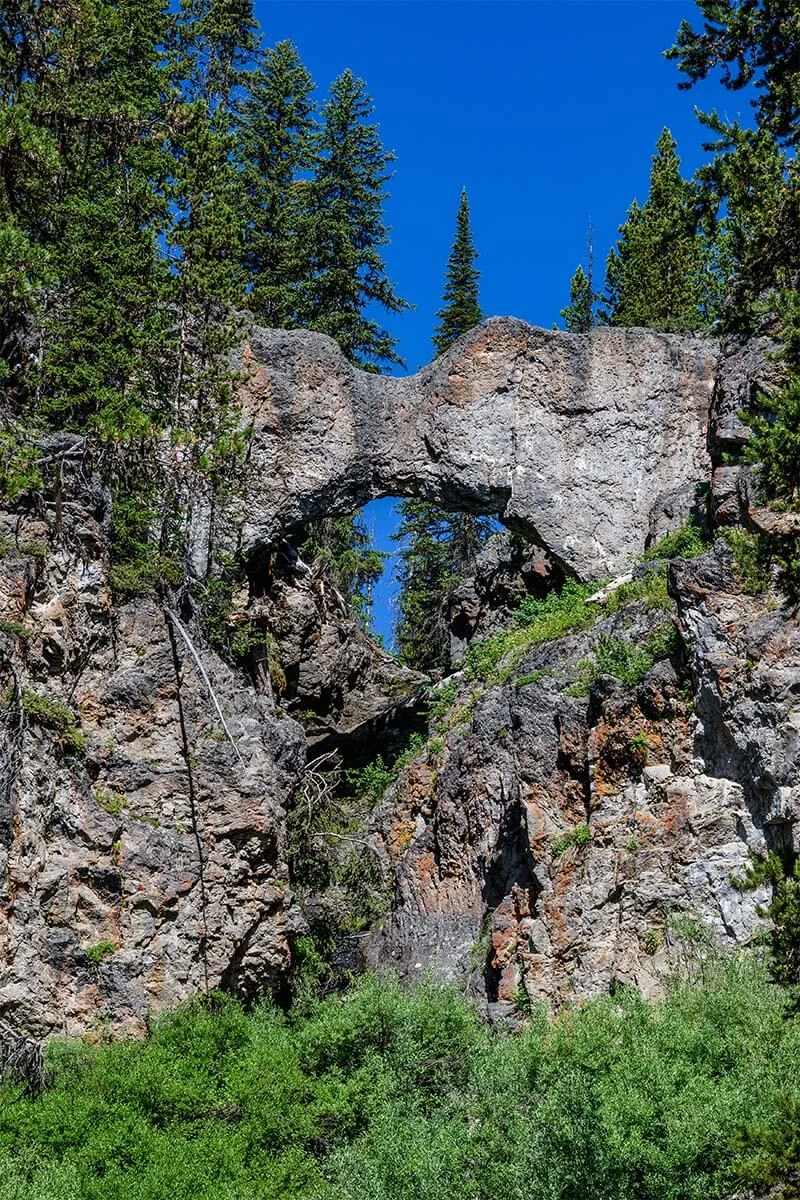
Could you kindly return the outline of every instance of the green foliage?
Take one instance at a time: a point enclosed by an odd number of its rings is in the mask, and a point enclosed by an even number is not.
[[[632,761],[638,766],[643,767],[647,764],[649,753],[649,742],[646,733],[640,730],[630,738],[628,743]]]
[[[301,324],[333,337],[349,360],[370,370],[401,361],[395,352],[396,340],[369,315],[375,306],[396,314],[408,308],[407,302],[398,297],[387,276],[380,248],[389,242],[382,211],[389,166],[395,156],[382,148],[377,125],[368,121],[374,110],[364,82],[347,69],[333,83],[321,114],[321,125],[314,137],[315,177],[302,187],[307,200],[308,221],[304,228],[311,257],[311,276],[302,287]]]
[[[365,626],[369,626],[372,604],[372,593],[375,582],[382,576],[387,553],[373,549],[362,515],[356,513],[349,516],[319,518],[306,527],[304,539],[298,547],[299,556],[308,562],[320,560],[330,568],[335,584]]]
[[[693,558],[705,553],[710,547],[711,543],[699,522],[694,516],[690,516],[681,526],[672,533],[664,536],[645,552],[645,560],[681,558]]]
[[[592,658],[582,663],[578,680],[570,687],[570,695],[586,695],[593,681],[603,675],[610,675],[628,686],[634,686],[642,681],[656,662],[668,657],[675,651],[676,633],[674,625],[670,622],[660,626],[640,645],[605,633],[600,633],[594,645]]]
[[[63,703],[29,689],[23,689],[22,696],[23,709],[28,719],[52,731],[56,736],[56,742],[63,751],[81,753],[84,748],[84,735],[78,726],[75,714],[69,706]]]
[[[750,429],[750,437],[743,450],[747,461],[757,463],[760,482],[769,499],[788,508],[800,508],[800,378],[793,378],[773,397],[762,395],[760,399],[760,413],[743,415],[743,419]]]
[[[538,670],[518,676],[515,682],[517,690],[537,683],[545,676],[547,672],[543,670]]]
[[[586,603],[586,598],[596,590],[596,585],[584,585],[568,579],[559,592],[553,591],[542,599],[531,596],[525,597],[519,607],[512,627],[486,638],[474,641],[470,646],[464,659],[464,671],[468,680],[503,682],[511,676],[528,650],[535,646],[589,626],[602,614],[602,609]]]
[[[735,1175],[747,1186],[760,1192],[773,1190],[785,1200],[796,1200],[800,1194],[800,1102],[794,1095],[787,1093],[777,1096],[774,1110],[767,1116],[751,1124],[745,1124],[737,1131],[733,1141]]]
[[[732,1194],[757,1177],[784,1180],[793,1160],[800,1085],[800,1038],[796,1021],[787,1020],[782,996],[746,958],[710,968],[705,981],[671,980],[665,1000],[649,1004],[628,988],[549,1018],[535,1008],[527,1028],[514,1036],[484,1026],[456,990],[424,984],[408,992],[390,980],[365,977],[348,994],[311,1002],[289,1017],[262,1003],[247,1014],[223,996],[185,1007],[155,1022],[146,1040],[95,1046],[57,1042],[47,1052],[53,1086],[38,1099],[21,1098],[8,1087],[0,1104],[0,1197],[4,1200],[354,1200],[536,1200],[590,1196],[595,1200],[707,1200]]]
[[[751,594],[763,593],[769,585],[771,574],[771,558],[767,541],[758,535],[741,528],[722,528],[719,534],[730,548],[733,555],[734,568],[745,591]]]
[[[765,3],[761,0],[739,3],[734,0],[696,0],[703,18],[703,30],[695,31],[687,20],[681,22],[675,43],[664,56],[677,61],[679,69],[687,78],[678,85],[686,90],[719,68],[723,85],[735,92],[752,84],[758,91],[751,103],[755,110],[758,126],[789,145],[796,145],[800,138],[800,66],[798,62],[796,32],[800,18],[800,4],[795,0],[780,0],[776,3]]]
[[[400,587],[395,638],[403,661],[413,668],[424,671],[448,668],[450,663],[449,643],[448,600],[452,589],[470,571],[480,549],[494,530],[492,519],[462,512],[448,513],[423,499],[406,499],[399,506],[401,521],[393,538],[400,543],[397,572]]]
[[[261,322],[271,328],[291,327],[300,323],[303,286],[311,276],[305,225],[308,219],[302,199],[307,189],[302,176],[314,166],[313,136],[314,124],[311,96],[315,85],[291,42],[283,41],[261,53],[257,67],[248,77],[246,94],[236,108],[236,154],[240,164],[240,182],[245,198],[244,262],[249,286],[247,304]]]
[[[466,189],[462,189],[457,215],[455,236],[447,266],[442,308],[438,312],[439,323],[433,337],[434,348],[438,356],[444,353],[458,338],[481,322],[483,317],[479,302],[479,272],[474,264],[478,255],[471,235],[469,205]]]
[[[736,882],[742,890],[751,890],[766,884],[772,887],[772,899],[761,914],[770,918],[772,925],[766,936],[771,953],[771,972],[777,983],[794,988],[800,998],[800,860],[790,852],[782,854],[772,851],[765,857],[754,856],[744,878]]]
[[[25,445],[22,439],[20,427],[15,425],[10,431],[0,430],[0,494],[6,502],[12,503],[28,493],[40,490],[43,482],[38,461],[39,455],[35,448]]]
[[[112,942],[106,940],[87,948],[85,952],[88,960],[95,967],[99,966],[107,957],[111,956],[115,953],[116,948]]]
[[[775,397],[761,397],[761,413],[743,414],[743,418],[750,427],[751,433],[744,452],[748,461],[756,463],[759,483],[765,496],[772,505],[779,509],[800,512],[800,377],[792,376],[784,387]],[[781,585],[791,600],[796,601],[800,598],[800,536],[790,533],[762,538],[762,546],[750,548],[741,537],[734,547],[742,558],[751,587],[766,576],[770,562],[776,565]]]
[[[410,763],[425,747],[425,739],[419,734],[412,734],[406,748],[388,765],[380,753],[363,767],[348,770],[346,774],[348,786],[353,795],[367,799],[375,805],[379,802],[387,789]]]
[[[620,239],[608,257],[606,311],[608,322],[618,326],[640,326],[669,331],[698,330],[707,320],[707,298],[704,293],[704,245],[699,232],[695,197],[692,185],[681,177],[676,144],[668,129],[664,129],[659,138],[652,166],[648,199],[641,207],[634,201],[620,230]]]
[[[571,847],[581,848],[590,844],[592,840],[592,834],[589,825],[584,823],[577,825],[560,837],[552,841],[551,846],[553,854],[560,855]]]
[[[582,266],[578,265],[570,281],[570,298],[569,305],[560,311],[560,315],[568,332],[581,333],[587,332],[595,325],[594,310],[595,295],[591,278],[587,275]]]
[[[127,805],[127,800],[124,795],[108,788],[102,787],[94,787],[93,792],[94,798],[98,805],[102,808],[110,815],[117,817],[121,815],[123,810]]]
[[[431,692],[431,696],[428,706],[428,718],[434,726],[443,719],[456,701],[458,690],[458,679],[451,679],[437,686]]]

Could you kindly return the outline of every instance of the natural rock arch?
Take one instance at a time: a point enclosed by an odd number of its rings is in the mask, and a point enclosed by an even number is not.
[[[511,318],[494,318],[482,324],[421,372],[401,379],[354,370],[329,338],[303,331],[252,330],[243,354],[245,419],[252,424],[248,502],[243,536],[246,549],[268,544],[319,515],[348,512],[381,495],[423,496],[448,508],[498,514],[507,524],[527,529],[559,562],[582,578],[598,578],[623,570],[646,546],[653,518],[665,502],[709,478],[708,421],[720,351],[715,343],[695,337],[603,327],[583,336],[540,329]]]

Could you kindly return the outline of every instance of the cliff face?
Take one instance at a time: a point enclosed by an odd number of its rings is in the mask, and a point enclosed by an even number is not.
[[[34,1033],[76,1033],[103,1022],[139,1030],[147,1013],[187,997],[209,983],[251,992],[276,985],[289,965],[289,938],[295,919],[283,855],[283,807],[303,766],[305,747],[301,727],[281,715],[205,646],[202,659],[235,746],[227,740],[207,688],[177,627],[154,600],[137,600],[114,609],[110,601],[107,566],[107,499],[77,443],[49,448],[62,462],[60,490],[45,494],[38,514],[5,513],[0,520],[3,554],[0,564],[0,669],[5,698],[0,748],[0,1011]]]
[[[353,373],[327,338],[255,330],[245,351],[244,420],[254,427],[239,538],[254,566],[236,613],[268,629],[278,669],[247,675],[209,647],[191,610],[154,597],[113,605],[108,582],[109,500],[80,440],[65,436],[42,448],[56,480],[33,505],[23,501],[0,513],[0,1015],[38,1035],[104,1026],[141,1030],[148,1014],[211,985],[247,993],[280,988],[290,962],[292,937],[304,928],[286,870],[286,810],[301,787],[307,754],[356,745],[361,758],[395,722],[409,721],[420,681],[368,643],[322,574],[282,556],[278,540],[318,512],[350,510],[372,495],[400,492],[497,513],[534,531],[542,549],[523,564],[524,591],[543,592],[554,569],[591,577],[625,566],[696,504],[697,485],[711,480],[715,440],[745,400],[764,367],[759,353],[641,331],[600,331],[588,338],[551,334],[506,320],[490,322],[409,381]],[[797,821],[797,697],[800,663],[796,624],[774,596],[745,596],[721,552],[670,571],[680,641],[635,688],[598,676],[585,697],[568,693],[604,631],[610,638],[645,641],[670,618],[639,600],[582,632],[531,650],[502,681],[471,692],[462,678],[462,719],[436,729],[373,816],[372,837],[394,898],[390,917],[369,941],[369,957],[413,973],[430,962],[508,1011],[515,997],[585,995],[620,978],[656,988],[671,911],[695,912],[729,941],[744,941],[756,927],[759,893],[740,894],[729,881],[766,837],[790,837]],[[493,613],[520,594],[513,567],[497,560],[484,583],[461,596],[461,643],[492,627]],[[722,512],[741,502],[741,481],[715,474],[715,505]]]
[[[503,685],[481,688],[462,677],[448,728],[399,780],[376,817],[376,832],[398,887],[395,908],[370,948],[374,961],[390,960],[410,976],[431,965],[450,979],[470,978],[497,1013],[510,1012],[521,996],[557,1002],[626,982],[653,993],[669,958],[677,913],[700,921],[720,945],[747,942],[762,924],[756,910],[769,895],[736,888],[753,852],[799,839],[800,809],[798,722],[800,718],[800,636],[796,622],[771,596],[743,594],[724,547],[700,558],[672,565],[668,586],[677,604],[678,652],[665,656],[633,687],[599,674],[586,697],[571,695],[584,663],[608,638],[634,646],[644,645],[669,614],[638,600],[585,631],[533,649]]]

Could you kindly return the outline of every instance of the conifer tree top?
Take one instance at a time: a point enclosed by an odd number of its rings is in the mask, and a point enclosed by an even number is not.
[[[479,272],[474,263],[478,255],[471,235],[469,205],[466,189],[462,189],[457,216],[455,237],[448,262],[442,308],[437,313],[439,322],[433,337],[433,343],[437,354],[441,354],[459,337],[482,321],[483,317],[478,298]]]

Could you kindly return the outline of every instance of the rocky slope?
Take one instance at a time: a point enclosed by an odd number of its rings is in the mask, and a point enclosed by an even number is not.
[[[799,849],[800,632],[794,619],[772,594],[744,594],[724,544],[698,559],[673,563],[668,581],[676,612],[635,599],[586,630],[531,649],[503,684],[463,678],[437,738],[397,782],[375,824],[397,892],[394,910],[370,948],[375,961],[390,959],[411,976],[431,965],[452,980],[470,979],[498,1014],[539,998],[557,1002],[627,982],[653,993],[676,945],[676,918],[688,917],[721,945],[747,942],[761,925],[757,910],[768,894],[736,888],[753,852],[793,839]],[[601,671],[580,696],[583,667],[601,647],[641,647],[674,618],[678,636],[637,683],[628,685]]]
[[[65,436],[41,447],[51,480],[43,494],[0,511],[0,1016],[38,1035],[110,1027],[140,1030],[150,1013],[211,985],[249,993],[283,987],[295,935],[305,928],[286,866],[286,812],[301,793],[306,759],[332,749],[359,762],[419,720],[419,679],[365,639],[320,567],[299,563],[282,538],[320,511],[343,511],[376,494],[399,491],[504,514],[534,530],[540,547],[516,563],[502,556],[460,598],[454,633],[463,652],[524,594],[543,595],[568,566],[583,578],[629,564],[648,542],[682,521],[715,469],[713,505],[721,521],[738,518],[745,484],[719,469],[719,441],[743,436],[731,423],[765,370],[761,347],[729,347],[638,331],[600,331],[588,338],[549,334],[506,320],[490,322],[411,380],[378,379],[353,372],[324,337],[254,331],[245,353],[244,420],[254,428],[242,518],[230,534],[247,552],[248,573],[228,615],[261,631],[268,650],[246,670],[212,646],[187,591],[113,604],[109,584],[109,499],[80,439]],[[634,644],[652,638],[672,616],[641,597],[563,639],[530,648],[500,679],[462,676],[456,696],[375,815],[371,833],[393,901],[390,917],[369,941],[369,958],[415,972],[430,962],[451,978],[465,978],[501,1014],[527,997],[583,995],[626,978],[653,989],[668,949],[668,914],[692,911],[728,941],[744,941],[756,927],[758,894],[740,894],[729,879],[766,840],[791,836],[796,822],[797,624],[774,595],[747,596],[722,552],[672,568],[669,583],[680,635],[641,682],[627,688],[600,674],[576,696],[600,635]],[[189,575],[209,532],[198,518],[193,525]]]

